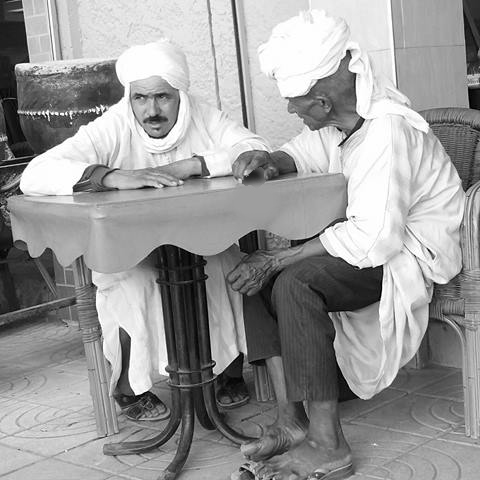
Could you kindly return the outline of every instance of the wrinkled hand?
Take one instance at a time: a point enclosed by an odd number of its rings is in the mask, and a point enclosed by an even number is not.
[[[253,171],[259,168],[263,168],[265,180],[269,180],[279,175],[279,169],[276,163],[272,157],[268,152],[259,150],[253,150],[251,151],[243,152],[235,161],[232,166],[233,175],[237,180],[242,181]]]
[[[275,255],[275,251],[259,250],[244,257],[240,263],[227,275],[227,279],[232,289],[248,296],[253,295],[262,289],[263,287],[275,273],[281,270],[280,262]]]

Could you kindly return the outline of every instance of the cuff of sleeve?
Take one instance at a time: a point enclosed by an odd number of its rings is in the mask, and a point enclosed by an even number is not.
[[[359,260],[348,254],[345,250],[341,253],[340,253],[338,248],[335,248],[335,238],[332,232],[332,228],[327,228],[319,237],[319,238],[327,252],[332,256],[341,258],[351,265],[358,269],[370,267],[372,266],[372,264],[368,257],[363,257],[365,258]]]
[[[302,162],[297,161],[297,157],[296,153],[286,146],[284,145],[277,151],[280,151],[290,156],[294,161],[297,171],[298,174],[309,173],[311,173],[305,166]]]
[[[232,172],[231,165],[229,161],[229,153],[223,150],[213,153],[207,153],[202,155],[205,163],[205,166],[208,171],[208,175],[205,177],[217,177],[230,175]],[[203,165],[202,167],[202,174],[203,172]]]
[[[79,181],[75,184],[73,188],[73,192],[92,192],[113,190],[103,185],[103,180],[105,176],[115,170],[100,164],[95,164],[93,165],[89,165],[84,171]]]
[[[90,181],[93,188],[97,191],[111,190],[111,189],[103,185],[103,180],[105,176],[114,171],[119,169],[113,169],[106,167],[102,165],[98,165],[91,173]]]
[[[194,154],[193,157],[198,159],[200,161],[201,167],[201,171],[200,176],[203,177],[210,177],[210,172],[206,164],[205,158],[202,156]]]

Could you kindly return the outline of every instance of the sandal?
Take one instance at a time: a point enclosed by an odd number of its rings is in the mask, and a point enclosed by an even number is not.
[[[125,415],[127,419],[134,421],[156,421],[168,419],[170,415],[170,410],[156,395],[149,391],[148,391],[136,396],[129,396],[122,394],[113,395],[116,401]]]
[[[317,469],[308,476],[307,480],[344,480],[354,475],[354,471],[352,463],[330,470],[321,468]]]
[[[261,463],[252,461],[248,461],[239,467],[238,471],[231,474],[231,480],[275,480],[275,474],[269,470],[266,466]]]
[[[275,480],[275,473],[273,472],[266,466],[260,462],[249,461],[243,464],[238,471],[231,474],[231,480]],[[318,468],[307,477],[307,480],[345,480],[354,475],[354,470],[351,462],[346,465],[336,468],[331,469],[323,468]]]
[[[233,409],[242,406],[249,402],[250,398],[248,390],[243,377],[229,377],[225,375],[218,375],[217,381],[216,402],[218,407],[225,409]],[[225,397],[229,399],[229,403],[225,401]]]

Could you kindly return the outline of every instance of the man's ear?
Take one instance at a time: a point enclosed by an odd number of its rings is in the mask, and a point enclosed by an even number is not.
[[[332,111],[333,105],[331,99],[327,96],[321,93],[319,93],[314,96],[314,98],[316,102],[325,112],[326,113],[330,113],[331,109]]]

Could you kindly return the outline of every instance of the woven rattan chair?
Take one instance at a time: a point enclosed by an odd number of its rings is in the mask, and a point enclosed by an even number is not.
[[[480,410],[480,251],[479,247],[480,237],[479,227],[480,207],[480,110],[457,108],[440,108],[420,112],[428,122],[451,158],[462,180],[463,187],[467,194],[464,217],[461,230],[461,242],[463,257],[463,270],[446,285],[436,285],[430,309],[430,317],[448,323],[459,336],[462,350],[462,364],[466,436],[479,438]]]

